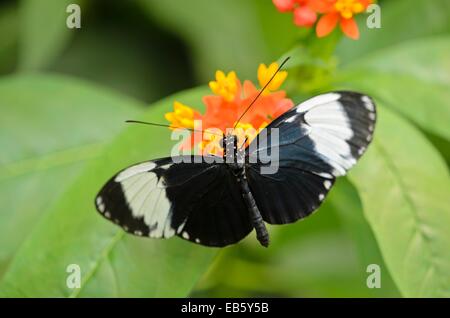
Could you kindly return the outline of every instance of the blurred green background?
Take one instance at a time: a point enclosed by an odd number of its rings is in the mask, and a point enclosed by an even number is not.
[[[366,29],[364,14],[358,18],[362,37],[357,42],[341,37],[338,29],[328,38],[319,40],[307,31],[294,27],[291,14],[279,14],[270,0],[94,0],[2,0],[0,7],[0,296],[7,297],[107,297],[232,297],[263,296],[286,297],[349,297],[450,296],[450,184],[448,170],[450,159],[450,3],[444,0],[412,0],[378,1],[382,9],[382,29]],[[100,187],[114,172],[132,163],[168,155],[172,144],[168,129],[126,126],[123,121],[131,118],[164,122],[163,114],[171,109],[174,99],[202,110],[201,96],[208,94],[207,83],[218,69],[236,71],[241,79],[256,80],[257,65],[277,60],[286,53],[292,55],[286,87],[289,95],[296,103],[319,92],[335,89],[355,89],[372,95],[378,103],[380,116],[374,144],[349,177],[340,179],[318,212],[295,224],[270,228],[272,242],[269,249],[261,248],[252,234],[239,244],[219,250],[194,245],[175,238],[167,241],[139,239],[125,234],[96,214],[92,200]],[[81,29],[66,29],[66,6],[77,2],[81,7]],[[66,287],[67,265],[80,264],[82,272],[82,287],[73,290]],[[366,284],[368,264],[378,264],[381,269],[381,289],[369,289]]]

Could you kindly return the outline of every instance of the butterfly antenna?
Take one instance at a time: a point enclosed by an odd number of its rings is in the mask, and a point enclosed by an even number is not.
[[[285,64],[290,58],[288,55],[281,64],[276,71],[269,80],[259,92],[249,105],[241,115],[236,122],[233,128],[234,129],[235,129],[237,125],[247,112],[253,105],[261,95],[277,74],[282,68]]]
[[[183,127],[179,127],[171,125],[156,123],[142,121],[134,120],[127,120],[124,122],[129,123],[133,123],[142,124],[159,127],[163,127],[177,129],[185,129],[194,132],[200,132],[204,133],[206,131],[202,130],[198,130],[196,129]],[[219,136],[223,136],[221,134],[211,133],[213,132],[208,132],[208,133]]]
[[[241,145],[239,150],[242,150],[244,147],[248,139],[248,137],[246,136],[242,144]]]

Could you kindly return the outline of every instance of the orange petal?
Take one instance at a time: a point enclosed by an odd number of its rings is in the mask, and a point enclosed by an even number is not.
[[[310,0],[307,2],[307,6],[312,10],[318,13],[326,13],[333,12],[334,10],[334,5],[336,1],[334,0]]]
[[[295,2],[295,0],[272,0],[273,3],[280,12],[286,12],[290,11],[294,8]]]
[[[272,119],[275,119],[289,110],[294,106],[294,104],[292,100],[287,98],[284,98],[279,101],[278,102],[276,107],[271,115]]]
[[[319,37],[323,37],[331,33],[336,26],[339,19],[339,14],[335,12],[331,12],[333,13],[329,13],[322,16],[317,24],[316,31],[317,36]]]
[[[238,110],[239,105],[233,102],[227,102],[219,96],[213,96],[209,95],[203,97],[203,101],[206,107],[205,113],[202,118],[203,129],[212,128],[217,128],[223,131],[227,128],[232,127],[232,125],[236,120],[239,112],[240,114],[239,108]]]
[[[248,98],[250,96],[259,92],[258,90],[252,82],[248,80],[245,80],[244,83],[243,88],[244,94],[244,98]]]
[[[357,40],[359,37],[359,32],[358,27],[356,21],[352,18],[350,19],[342,19],[340,23],[340,26],[344,34],[348,37],[352,39]]]
[[[295,8],[294,13],[294,24],[301,27],[312,27],[316,21],[317,17],[316,13],[307,6],[303,6]]]

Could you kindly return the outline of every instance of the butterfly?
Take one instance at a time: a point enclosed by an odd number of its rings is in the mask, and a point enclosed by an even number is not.
[[[239,242],[254,229],[258,240],[263,246],[269,246],[269,235],[265,224],[288,224],[308,216],[320,206],[338,176],[344,176],[363,154],[372,140],[376,119],[376,105],[370,97],[361,93],[346,91],[337,91],[316,96],[301,103],[272,121],[245,149],[238,147],[237,137],[230,133],[223,138],[225,152],[223,157],[180,156],[152,160],[133,165],[117,173],[102,187],[95,200],[96,208],[101,215],[120,226],[127,232],[139,236],[155,238],[168,238],[175,236],[205,246],[222,247]],[[268,166],[268,162],[257,159],[276,151],[278,156],[276,173],[262,174],[263,168]],[[263,146],[258,143],[259,135],[267,137]],[[278,138],[270,138],[273,131],[278,131]]]

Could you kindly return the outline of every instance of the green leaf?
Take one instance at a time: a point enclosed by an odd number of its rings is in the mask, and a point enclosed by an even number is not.
[[[12,76],[0,79],[0,104],[2,114],[0,120],[0,199],[2,206],[0,217],[0,276],[21,242],[27,237],[42,214],[67,187],[83,166],[86,161],[98,155],[102,144],[123,128],[123,120],[137,113],[141,104],[110,92],[102,88],[62,76]]]
[[[382,50],[357,61],[345,68],[341,74],[337,77],[335,85],[340,88],[350,88],[359,90],[372,95],[389,107],[395,110],[418,125],[423,129],[440,137],[450,140],[450,131],[447,126],[450,121],[450,107],[448,103],[450,99],[450,57],[447,53],[450,49],[450,36],[406,42],[391,48]]]
[[[437,36],[407,41],[389,47],[364,56],[354,61],[342,70],[346,71],[364,68],[362,69],[384,74],[401,75],[411,77],[430,84],[445,85],[450,85],[450,57],[448,53],[450,49],[450,35]]]
[[[256,77],[257,64],[264,62],[268,63],[274,60],[291,46],[296,37],[295,28],[292,23],[292,15],[279,13],[271,2],[255,0],[249,1],[233,0],[221,1],[199,0],[192,0],[188,3],[184,0],[161,1],[157,0],[140,0],[142,7],[151,17],[179,35],[186,40],[193,53],[198,73],[202,79],[209,80],[218,68],[226,71],[235,70],[241,78],[252,79]],[[277,45],[268,45],[268,43],[277,43]]]
[[[340,216],[346,232],[352,240],[358,252],[360,264],[357,268],[356,272],[363,287],[368,296],[373,297],[399,297],[399,293],[386,266],[372,230],[364,216],[362,204],[358,194],[354,186],[345,178],[339,178],[333,188],[327,199]],[[383,272],[381,279],[381,288],[368,289],[365,283],[368,276],[367,266],[371,264],[378,264]]]
[[[51,0],[22,0],[20,4],[21,31],[20,38],[20,48],[19,67],[23,70],[35,70],[40,69],[48,65],[54,58],[58,56],[70,39],[71,32],[77,32],[66,27],[66,20],[69,15],[66,11],[67,5],[79,2],[75,0],[61,0],[57,1]]]
[[[375,234],[386,263],[393,278],[403,295],[409,297],[450,297],[450,277],[448,273],[450,269],[450,233],[447,228],[450,223],[450,204],[448,198],[448,189],[450,189],[450,179],[446,165],[437,152],[418,130],[384,107],[379,107],[379,118],[373,143],[366,154],[350,174],[350,180],[356,185],[363,203],[364,213]]]
[[[337,48],[337,54],[343,63],[350,63],[355,59],[364,55],[399,43],[408,40],[437,35],[446,34],[450,33],[450,2],[446,0],[398,0],[394,1],[385,1],[380,4],[381,10],[381,28],[377,29],[369,29],[366,25],[366,20],[369,15],[365,14],[360,17],[363,23],[358,24],[361,32],[360,38],[357,42],[349,39],[344,39]]]
[[[56,297],[105,297],[110,296],[143,297],[186,296],[199,278],[208,267],[217,250],[196,245],[177,238],[166,240],[155,240],[144,238],[137,238],[124,233],[121,229],[102,218],[95,210],[93,201],[100,187],[118,170],[137,162],[168,155],[171,143],[169,129],[151,128],[144,126],[130,126],[116,138],[100,157],[91,163],[77,180],[40,222],[18,252],[0,285],[0,295],[11,297],[17,296]],[[203,88],[185,92],[168,98],[153,105],[140,119],[157,122],[162,122],[164,113],[170,109],[175,99],[193,106],[201,104],[201,97],[207,91]],[[82,273],[81,288],[72,290],[66,286],[66,269],[69,264],[79,264]]]

